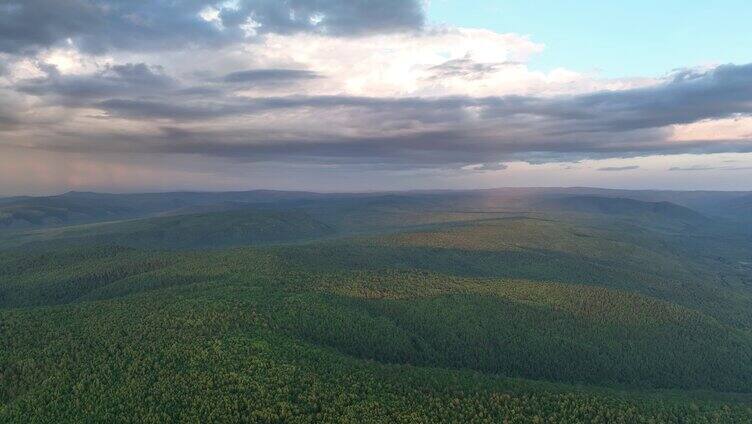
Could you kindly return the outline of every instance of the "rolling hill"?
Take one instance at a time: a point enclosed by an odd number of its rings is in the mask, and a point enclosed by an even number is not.
[[[28,199],[17,200],[4,204],[0,204],[0,229],[10,229],[57,226],[78,223],[111,220],[135,214],[132,208],[116,205],[104,205],[94,201],[73,201],[63,198],[26,198]]]
[[[83,192],[69,192],[58,196],[36,197],[19,197],[0,199],[0,228],[35,228],[107,221],[154,216],[167,213],[192,213],[204,208],[212,208],[220,205],[231,206],[238,206],[279,202],[291,202],[328,196],[303,192],[282,192],[263,190],[258,191],[213,193],[209,192],[147,193],[141,194],[114,194]]]
[[[241,208],[227,211],[173,215],[70,227],[51,232],[31,233],[36,234],[37,238],[30,237],[33,245],[66,244],[109,245],[162,249],[212,248],[300,241],[331,236],[335,231],[327,225],[316,220],[304,212]]]
[[[684,207],[702,215],[730,219],[744,217],[739,208],[748,203],[750,194],[746,192],[688,192],[612,190],[589,188],[503,188],[503,189],[356,193],[321,193],[260,190],[237,192],[183,192],[116,194],[81,192],[70,192],[57,196],[0,198],[0,228],[35,228],[158,216],[168,214],[187,214],[247,207],[282,208],[301,208],[311,211],[361,211],[369,208],[377,211],[369,219],[353,223],[353,229],[359,229],[374,222],[378,213],[397,210],[466,212],[473,211],[525,211],[541,207],[549,211],[587,209],[600,213],[632,213],[683,214],[689,219],[692,212],[678,209]]]
[[[172,195],[135,195],[134,208],[120,195],[70,194],[80,205],[96,198],[100,208],[126,214],[136,209],[146,216],[102,222],[10,230],[0,233],[0,398],[0,421],[165,421],[315,422],[350,420],[365,422],[750,422],[752,394],[752,239],[727,221],[674,203],[539,189],[496,192],[431,192],[355,195],[261,194],[189,195],[190,201],[176,202]]]
[[[612,215],[619,215],[651,219],[679,220],[689,222],[704,222],[708,220],[703,215],[688,208],[664,201],[660,202],[647,202],[625,198],[586,196],[572,196],[544,201],[539,204],[543,208],[563,211]]]

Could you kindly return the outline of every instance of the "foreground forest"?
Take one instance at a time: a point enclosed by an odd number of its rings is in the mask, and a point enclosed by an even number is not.
[[[53,197],[0,199],[5,225],[0,238],[0,422],[457,422],[752,423],[752,228],[745,193],[614,192],[586,189],[511,190],[337,195],[274,192],[107,195],[76,193]]]

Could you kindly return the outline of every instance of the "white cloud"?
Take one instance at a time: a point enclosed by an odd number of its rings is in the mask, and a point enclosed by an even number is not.
[[[269,35],[261,42],[246,45],[246,50],[255,60],[258,66],[265,67],[294,64],[306,67],[329,77],[329,82],[317,82],[317,94],[342,94],[376,96],[435,95],[457,94],[472,95],[478,94],[485,95],[523,92],[534,80],[561,79],[561,74],[551,75],[532,73],[523,65],[505,67],[489,78],[482,81],[442,81],[430,80],[429,68],[453,59],[468,57],[480,63],[523,62],[543,50],[543,46],[524,37],[512,34],[499,34],[488,30],[460,29],[430,31],[424,34],[402,34],[380,35],[347,39],[308,34],[288,35]]]
[[[249,38],[257,36],[259,28],[263,25],[257,21],[252,14],[252,15],[248,17],[245,23],[239,27],[244,31],[245,38]]]
[[[527,64],[533,56],[543,53],[545,46],[521,35],[496,33],[485,29],[463,28],[436,28],[422,33],[381,34],[346,38],[306,33],[287,35],[269,34],[243,44],[226,46],[220,49],[163,51],[159,53],[112,52],[106,56],[93,56],[80,53],[74,46],[41,52],[36,59],[17,64],[15,73],[16,79],[42,76],[37,63],[54,64],[61,72],[69,74],[87,74],[113,63],[146,63],[164,66],[166,73],[184,78],[189,83],[198,77],[218,77],[234,71],[261,68],[291,68],[315,71],[325,77],[307,86],[252,87],[237,93],[251,96],[296,94],[317,95],[349,95],[379,97],[460,95],[466,96],[541,95],[571,94],[599,90],[619,90],[655,84],[657,79],[602,80],[595,75],[583,74],[560,67],[546,72],[531,69]],[[481,66],[493,68],[478,78],[446,77],[434,78],[432,69],[449,61],[464,58]],[[207,8],[200,13],[203,19],[217,22],[217,8]],[[251,18],[245,28],[250,35],[254,35],[260,25]]]
[[[211,6],[207,6],[199,12],[199,17],[205,21],[211,23],[215,25],[222,30],[223,26],[220,17],[220,10],[215,7]]]
[[[683,141],[713,141],[752,139],[752,117],[748,116],[738,116],[733,118],[704,120],[689,124],[679,125],[674,125],[672,128],[673,132],[671,140],[680,142]]]

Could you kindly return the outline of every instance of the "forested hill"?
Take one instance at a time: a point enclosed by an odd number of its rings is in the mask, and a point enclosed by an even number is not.
[[[103,212],[94,222],[59,223],[0,230],[0,422],[483,422],[750,423],[752,415],[752,239],[743,222],[669,202],[544,189],[471,191],[334,195],[265,193],[189,194],[177,203],[168,195],[106,195],[75,193],[61,197]],[[14,199],[2,207],[29,201]]]
[[[210,193],[192,192],[130,194],[113,194],[82,192],[69,192],[58,196],[40,197],[20,197],[0,199],[0,227],[20,228],[56,226],[152,216],[172,212],[192,212],[197,208],[211,206],[239,204],[260,204],[318,198],[322,196],[314,193],[298,192],[259,191]]]
[[[683,207],[703,215],[752,222],[748,207],[752,194],[745,192],[688,192],[609,190],[585,188],[509,188],[486,190],[429,191],[371,193],[321,193],[260,190],[239,192],[191,192],[118,194],[71,192],[56,196],[0,198],[0,229],[36,228],[149,217],[167,214],[185,214],[234,209],[244,207],[277,207],[290,208],[298,206],[318,208],[334,205],[362,209],[370,204],[377,208],[410,206],[419,210],[431,209],[458,210],[462,208],[487,209],[515,209],[524,210],[533,206],[550,210],[591,208],[600,213],[636,213],[647,207],[654,209],[651,213],[678,214],[690,219],[690,211],[673,206]]]
[[[54,245],[111,245],[159,249],[175,249],[198,248],[213,249],[225,247],[279,243],[317,239],[331,236],[336,233],[332,227],[313,218],[304,212],[291,210],[287,211],[243,208],[207,213],[183,214],[88,225],[56,230],[49,235],[42,233],[40,238],[34,238],[34,233],[26,238],[30,241],[26,247],[42,247]]]
[[[589,196],[567,196],[543,201],[537,205],[544,209],[599,214],[628,216],[637,218],[671,220],[702,223],[709,219],[694,210],[667,201],[655,202],[648,202],[625,198]]]

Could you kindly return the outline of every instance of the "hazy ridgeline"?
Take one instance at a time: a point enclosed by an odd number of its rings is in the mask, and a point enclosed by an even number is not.
[[[752,416],[752,197],[749,193],[627,191],[584,189],[517,189],[328,195],[290,192],[184,193],[113,195],[88,193],[0,199],[0,422],[118,421],[377,422],[751,422]]]

